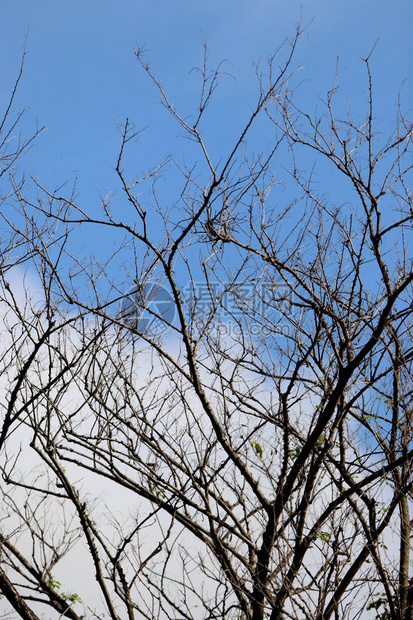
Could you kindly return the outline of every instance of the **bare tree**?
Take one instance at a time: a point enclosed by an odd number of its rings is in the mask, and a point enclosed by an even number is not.
[[[411,615],[412,371],[412,197],[409,185],[412,130],[399,104],[397,130],[386,141],[376,128],[370,58],[365,59],[367,89],[364,118],[336,112],[337,75],[319,114],[301,108],[293,57],[302,30],[298,27],[295,37],[278,49],[263,72],[257,67],[258,99],[249,119],[232,146],[223,145],[217,163],[202,129],[222,69],[209,71],[206,46],[198,108],[191,118],[178,113],[139,49],[135,56],[157,89],[163,106],[199,151],[191,164],[174,154],[154,169],[131,175],[123,165],[125,150],[138,133],[128,120],[120,130],[121,146],[116,168],[126,203],[119,205],[102,198],[103,214],[89,213],[72,197],[61,197],[39,186],[36,201],[15,186],[21,210],[10,225],[31,258],[41,295],[23,305],[4,280],[2,288],[11,347],[2,360],[11,375],[3,402],[3,479],[10,489],[2,534],[2,591],[10,602],[21,600],[31,609],[51,608],[61,616],[126,618],[331,619],[385,617],[401,620]],[[90,581],[81,592],[67,593],[57,579],[62,558],[75,554],[80,544],[90,563]],[[93,241],[103,230],[110,231],[117,250],[98,260],[91,249],[87,259],[74,252],[71,239],[74,229]],[[87,601],[93,588],[101,593],[102,609]],[[265,133],[262,153],[258,154],[249,146]],[[157,181],[171,177],[167,201]]]

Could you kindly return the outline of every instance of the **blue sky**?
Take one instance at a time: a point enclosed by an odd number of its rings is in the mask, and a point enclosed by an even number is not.
[[[117,204],[125,203],[114,171],[119,147],[119,137],[116,122],[123,123],[127,116],[139,129],[146,128],[125,156],[128,173],[137,173],[157,164],[172,152],[179,158],[193,156],[187,141],[181,140],[181,128],[173,123],[159,102],[155,90],[134,56],[133,48],[139,45],[146,47],[152,68],[163,84],[177,110],[185,117],[193,113],[200,80],[190,69],[202,63],[202,37],[208,43],[211,67],[226,59],[224,67],[233,77],[223,77],[204,125],[206,142],[216,162],[227,154],[247,121],[258,94],[253,62],[265,62],[287,35],[291,37],[301,13],[303,23],[311,23],[297,50],[296,64],[303,64],[300,101],[311,112],[332,84],[337,54],[340,58],[340,95],[351,101],[355,116],[361,109],[366,82],[365,66],[359,58],[367,56],[378,40],[372,61],[377,106],[375,111],[385,132],[394,128],[397,95],[402,82],[405,109],[412,100],[413,4],[410,0],[374,0],[356,1],[310,0],[304,4],[297,0],[237,0],[200,2],[195,0],[158,1],[52,0],[2,0],[0,7],[1,36],[0,41],[0,108],[4,109],[18,71],[25,35],[28,29],[27,56],[24,75],[15,106],[29,108],[20,129],[27,138],[37,123],[47,128],[21,165],[51,190],[66,184],[61,193],[69,194],[75,178],[79,204],[85,210],[96,215],[101,209],[98,191],[119,197]],[[171,204],[182,188],[174,185],[176,176],[171,175],[163,185],[163,198]],[[101,247],[113,248],[111,232],[102,232]]]
[[[133,46],[146,45],[153,68],[165,85],[178,109],[188,113],[197,78],[187,72],[202,61],[201,36],[205,38],[210,49],[212,64],[224,59],[229,59],[227,68],[237,79],[224,78],[212,114],[225,118],[229,130],[239,131],[256,97],[256,82],[252,69],[252,61],[266,58],[286,35],[291,35],[302,9],[303,22],[313,21],[298,51],[298,61],[306,61],[306,90],[313,98],[330,86],[337,52],[341,58],[343,91],[349,99],[361,90],[364,70],[359,58],[368,54],[376,41],[380,38],[374,57],[373,66],[379,98],[386,115],[391,115],[399,86],[404,79],[409,79],[404,90],[406,103],[412,95],[413,21],[413,4],[408,0],[364,0],[341,2],[330,0],[311,0],[307,2],[271,0],[239,0],[199,2],[195,0],[158,1],[52,0],[2,0],[0,7],[1,39],[0,106],[4,106],[18,68],[25,32],[29,26],[27,63],[17,105],[29,107],[24,128],[29,132],[35,121],[49,128],[30,155],[28,162],[31,172],[51,187],[79,176],[79,192],[90,201],[95,193],[95,182],[104,192],[110,190],[118,143],[115,119],[122,123],[127,116],[139,127],[150,126],[146,148],[149,152],[141,152],[136,168],[144,169],[147,156],[154,161],[168,151],[169,141],[179,134],[178,128],[173,128],[157,101],[155,92],[133,56]],[[218,136],[218,148],[221,140],[224,148],[225,134]]]

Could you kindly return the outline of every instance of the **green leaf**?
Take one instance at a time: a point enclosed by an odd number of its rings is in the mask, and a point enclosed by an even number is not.
[[[251,442],[251,445],[255,451],[255,452],[260,459],[262,459],[263,453],[263,452],[262,448],[260,444],[256,442]]]
[[[52,576],[50,576],[47,581],[47,585],[54,589],[60,589],[61,585],[62,584],[58,581]]]

